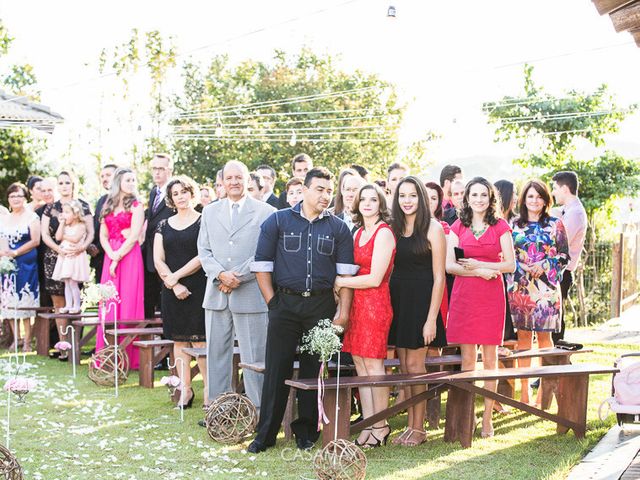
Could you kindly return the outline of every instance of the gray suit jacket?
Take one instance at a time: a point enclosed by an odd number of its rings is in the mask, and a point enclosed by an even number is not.
[[[208,205],[203,209],[198,240],[198,252],[202,267],[207,276],[207,287],[202,308],[213,310],[223,310],[228,307],[233,313],[263,313],[269,311],[261,294],[254,274],[250,270],[250,264],[253,262],[262,223],[276,210],[272,206],[248,196],[240,212],[235,226],[231,230],[230,221],[229,200],[225,199]],[[228,295],[218,290],[218,275],[224,271],[236,271],[240,276],[241,285]]]

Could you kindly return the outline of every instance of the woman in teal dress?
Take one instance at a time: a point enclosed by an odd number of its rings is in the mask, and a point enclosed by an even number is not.
[[[538,348],[553,347],[551,333],[559,331],[560,327],[562,305],[560,287],[563,272],[569,261],[568,242],[564,226],[561,220],[549,215],[551,204],[551,195],[546,185],[538,180],[531,180],[523,188],[519,200],[519,216],[514,220],[512,232],[516,257],[516,272],[507,276],[509,302],[514,326],[517,330],[518,340],[518,349],[531,349],[535,330],[538,341]],[[529,404],[528,380],[523,378],[521,400]],[[518,361],[518,366],[530,366],[530,359]]]

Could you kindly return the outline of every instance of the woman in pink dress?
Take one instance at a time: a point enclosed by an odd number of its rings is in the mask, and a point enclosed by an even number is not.
[[[136,198],[136,178],[132,170],[127,168],[118,168],[114,174],[111,188],[101,214],[100,241],[105,253],[104,265],[102,273],[101,283],[113,282],[120,296],[120,302],[106,312],[106,322],[113,322],[115,308],[118,320],[144,319],[144,268],[139,240],[144,222],[144,213],[142,205]],[[126,349],[132,370],[139,367],[139,351],[131,343]],[[96,338],[96,350],[98,351],[105,346],[101,327],[99,327]],[[124,324],[117,328],[127,328]]]
[[[354,242],[354,261],[360,268],[357,275],[352,277],[336,277],[336,289],[344,287],[354,289],[353,300],[350,313],[349,325],[344,337],[343,350],[352,354],[357,373],[362,376],[385,375],[384,361],[387,351],[387,340],[393,317],[389,286],[389,280],[394,261],[396,241],[391,229],[385,221],[389,218],[384,192],[376,185],[368,184],[361,188],[354,202],[355,223],[361,226],[356,232]],[[387,408],[389,396],[388,387],[361,387],[359,391],[363,417],[367,418]],[[368,428],[363,430],[356,443],[367,448],[379,446],[385,444],[390,433],[390,427],[385,421],[381,421]]]
[[[496,193],[492,184],[482,177],[475,177],[466,186],[459,217],[452,226],[448,238],[446,266],[447,272],[456,275],[449,307],[449,320],[447,328],[447,341],[461,344],[462,360],[462,370],[476,370],[477,345],[482,345],[482,359],[484,369],[497,369],[497,346],[502,345],[505,314],[505,297],[502,273],[512,273],[515,269],[514,250],[510,227],[503,219],[498,218]],[[482,431],[482,438],[493,436],[492,415],[493,400],[485,398]],[[496,389],[496,381],[486,381],[485,388],[492,391]],[[461,248],[464,257],[456,259],[456,247]]]

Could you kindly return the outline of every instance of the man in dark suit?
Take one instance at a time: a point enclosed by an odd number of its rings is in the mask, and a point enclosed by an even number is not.
[[[275,170],[271,167],[265,164],[259,166],[255,171],[262,177],[264,186],[263,188],[262,199],[264,201],[275,208],[278,208],[279,203],[278,198],[274,193],[274,187],[276,178],[276,174]]]
[[[101,280],[103,263],[104,259],[104,251],[100,243],[100,218],[102,210],[108,196],[108,193],[111,187],[111,181],[114,173],[118,167],[114,164],[107,164],[102,169],[100,173],[100,180],[103,188],[107,193],[103,194],[98,200],[95,207],[94,224],[94,238],[93,243],[86,249],[91,258],[90,263],[91,267],[95,269],[95,277],[98,284]]]
[[[445,209],[443,215],[443,220],[451,226],[458,218],[458,209],[461,208],[461,205],[464,195],[466,184],[462,179],[456,179],[450,184],[451,203],[451,207]]]
[[[156,309],[160,304],[161,281],[155,269],[153,257],[153,245],[156,228],[161,221],[175,214],[165,203],[166,193],[166,187],[171,177],[173,169],[173,163],[171,157],[164,153],[156,153],[151,161],[151,167],[154,186],[151,191],[146,216],[146,224],[145,239],[143,247],[145,270],[144,300],[145,318],[154,318]]]

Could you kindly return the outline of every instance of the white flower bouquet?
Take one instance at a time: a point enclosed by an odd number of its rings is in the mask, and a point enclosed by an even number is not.
[[[342,343],[340,339],[339,334],[343,333],[343,328],[337,325],[333,325],[330,319],[323,319],[307,333],[303,337],[300,351],[314,355],[318,355],[322,363],[328,362],[331,357],[342,349]]]
[[[87,307],[96,306],[107,301],[112,300],[118,303],[120,302],[119,294],[113,282],[109,281],[105,283],[90,284],[82,290],[82,308],[84,311]]]
[[[15,260],[7,256],[2,256],[4,257],[0,257],[0,274],[9,274],[13,272],[17,271],[17,266]]]

